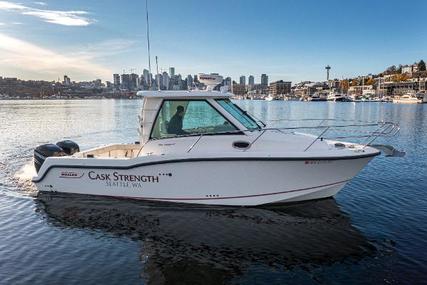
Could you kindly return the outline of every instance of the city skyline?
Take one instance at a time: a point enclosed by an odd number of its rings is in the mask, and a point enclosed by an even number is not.
[[[270,1],[266,4],[253,1],[218,1],[215,9],[208,8],[209,4],[196,1],[149,1],[152,57],[152,73],[155,75],[154,56],[158,55],[160,72],[168,71],[170,66],[175,66],[182,75],[215,72],[239,81],[240,76],[254,75],[257,82],[261,73],[268,74],[269,81],[286,80],[297,82],[306,80],[321,81],[326,79],[324,66],[331,65],[331,78],[346,78],[364,74],[381,72],[386,67],[394,64],[415,62],[425,57],[427,42],[424,32],[418,23],[427,7],[427,2],[414,0],[410,5],[396,1],[359,2],[355,5],[332,0],[327,5],[313,1],[296,2]],[[144,14],[146,2],[128,3],[80,1],[69,2],[0,1],[0,76],[28,79],[55,80],[65,74],[76,80],[91,80],[97,78],[112,81],[111,74],[133,71],[141,75],[144,68],[148,68]]]
[[[197,79],[200,73],[198,74],[189,74],[186,76],[176,71],[175,67],[169,67],[169,73],[166,71],[159,71],[159,73],[151,73],[146,69],[143,70],[142,74],[138,74],[132,69],[129,74],[124,70],[122,74],[117,74],[119,73],[112,74],[112,80],[106,80],[106,86],[110,85],[118,90],[123,89],[131,91],[140,90],[156,89],[160,87],[161,90],[186,90],[195,87],[201,87]],[[228,76],[223,76],[223,85],[229,86],[230,91],[232,82],[234,86],[239,85],[251,87],[255,87],[257,85],[263,86],[267,88],[269,84],[268,75],[264,74],[260,74],[258,83],[255,79],[254,75],[248,75],[249,80],[246,85],[246,76],[242,75],[237,81]],[[65,75],[64,76],[63,84],[67,85],[66,82],[71,82],[69,76]],[[198,83],[194,86],[193,84]]]

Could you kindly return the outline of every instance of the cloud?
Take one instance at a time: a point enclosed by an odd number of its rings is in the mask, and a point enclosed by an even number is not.
[[[136,41],[127,39],[109,39],[109,40],[98,42],[95,44],[89,44],[85,45],[75,48],[71,55],[90,60],[98,58],[104,58],[121,53],[128,52],[135,47]]]
[[[0,22],[0,26],[4,26],[17,25],[21,25],[24,23],[18,22],[12,22],[7,24],[5,23]]]
[[[28,77],[36,78],[53,79],[66,73],[77,80],[84,80],[90,78],[96,78],[107,79],[111,77],[112,71],[106,67],[95,63],[84,57],[60,53],[4,34],[0,33],[0,73],[7,73],[11,70],[18,74]]]
[[[87,14],[87,12],[81,11],[70,11],[66,12],[58,11],[36,10],[29,11],[25,11],[21,14],[35,16],[40,18],[47,22],[55,24],[63,25],[68,26],[86,26],[92,23],[94,21],[81,16]]]
[[[87,26],[96,21],[85,16],[89,13],[85,11],[62,11],[43,9],[39,9],[26,6],[12,2],[8,1],[0,1],[0,10],[16,12],[23,15],[27,15],[37,17],[41,19],[46,22],[60,25],[71,26]],[[43,2],[33,2],[43,6]]]
[[[47,3],[45,2],[38,1],[36,2],[32,2],[35,4],[43,6],[47,6]]]

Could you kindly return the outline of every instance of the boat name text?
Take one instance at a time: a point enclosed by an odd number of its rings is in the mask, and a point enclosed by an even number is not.
[[[125,174],[121,174],[117,172],[109,173],[97,173],[94,171],[88,171],[88,176],[91,180],[110,181],[134,182],[145,182],[158,183],[159,181],[159,176],[149,175],[141,175]]]

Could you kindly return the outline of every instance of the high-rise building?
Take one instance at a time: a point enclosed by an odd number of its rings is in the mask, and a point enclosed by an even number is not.
[[[121,88],[123,89],[130,90],[131,88],[130,75],[128,74],[122,74],[121,77]]]
[[[162,76],[163,78],[162,74],[155,74],[155,81],[154,85],[156,89],[162,89],[162,84],[163,86],[162,82],[163,82]]]
[[[114,87],[120,87],[120,75],[118,74],[113,74],[113,81]]]
[[[133,73],[131,74],[130,75],[130,90],[136,90],[139,86],[139,78],[138,74]]]
[[[253,86],[255,85],[254,78],[253,74],[252,76],[251,74],[248,78],[248,85]]]
[[[182,77],[179,73],[178,75],[174,76],[177,78],[177,82],[176,80],[178,86],[177,89],[174,90],[183,90],[184,88],[184,83],[186,82],[183,82]]]
[[[169,90],[170,82],[170,78],[168,73],[167,72],[163,72],[162,77],[162,89],[167,90]]]
[[[150,72],[146,69],[144,69],[143,72],[144,84],[146,87],[150,86],[151,82],[150,81]]]
[[[231,77],[226,77],[224,80],[224,86],[229,86],[231,90],[231,84],[232,82]]]
[[[170,77],[174,77],[175,75],[175,68],[174,67],[170,67],[169,70]]]
[[[189,74],[186,79],[187,89],[189,90],[193,88],[193,76],[190,74]]]
[[[266,86],[268,86],[268,76],[266,74],[262,74],[261,77],[261,85]]]
[[[239,79],[240,85],[246,85],[246,78],[243,74],[241,77],[240,75],[240,81]]]
[[[246,93],[246,89],[245,85],[239,84],[235,84],[237,83],[233,82],[232,91],[234,95],[239,96],[244,96]]]
[[[70,78],[66,75],[64,75],[64,77],[63,84],[66,85],[70,85],[71,83],[71,82]]]
[[[291,93],[291,82],[289,81],[278,80],[280,81],[273,82],[270,84],[269,89],[269,93],[275,97],[287,95]]]

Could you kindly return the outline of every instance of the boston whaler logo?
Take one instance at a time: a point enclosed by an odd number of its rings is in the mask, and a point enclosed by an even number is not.
[[[101,181],[105,182],[105,186],[110,187],[123,187],[138,188],[142,188],[143,183],[159,183],[160,179],[160,176],[172,176],[172,173],[159,173],[159,175],[148,175],[126,174],[122,174],[116,171],[109,173],[100,172],[94,171],[89,171],[88,176],[90,180]]]
[[[61,171],[59,177],[60,178],[80,178],[84,176],[84,173],[80,173],[72,171]]]

